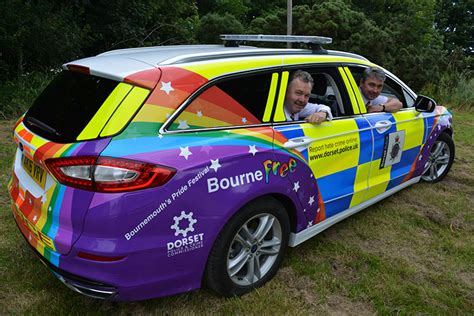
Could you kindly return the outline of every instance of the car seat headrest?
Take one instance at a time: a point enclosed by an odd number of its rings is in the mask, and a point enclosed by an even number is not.
[[[327,89],[327,85],[326,76],[323,74],[315,74],[313,75],[312,76],[314,81],[314,85],[312,91],[312,93],[320,96],[324,96],[326,93]]]

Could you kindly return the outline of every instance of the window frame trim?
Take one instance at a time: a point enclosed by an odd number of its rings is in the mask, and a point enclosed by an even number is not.
[[[341,87],[346,91],[344,92],[339,91],[342,100],[348,102],[352,103],[351,96],[350,92],[344,80],[343,74],[338,69],[344,67],[344,64],[340,62],[307,62],[299,64],[291,64],[285,65],[281,67],[281,73],[287,72],[290,73],[296,70],[305,70],[303,71],[313,70],[317,68],[323,69],[330,69],[335,73],[329,74],[335,82],[338,90],[341,90]],[[280,90],[283,84],[280,80],[279,94],[277,98],[282,98],[283,100],[286,95],[286,88],[288,83],[289,77],[285,84],[285,91]],[[272,120],[273,124],[290,123],[285,121],[276,121],[276,112],[278,109],[277,105],[273,114]],[[340,116],[341,118],[350,117],[356,115],[351,104],[351,113]],[[334,79],[334,74],[341,76]],[[349,107],[344,107],[344,110],[347,111]]]

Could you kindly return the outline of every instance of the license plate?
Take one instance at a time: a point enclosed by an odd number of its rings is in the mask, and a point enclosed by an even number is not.
[[[35,163],[23,154],[22,159],[22,165],[24,169],[39,186],[44,189],[46,180],[46,173],[44,169],[40,166]]]

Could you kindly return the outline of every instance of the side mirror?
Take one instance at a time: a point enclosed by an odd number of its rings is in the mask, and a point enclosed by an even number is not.
[[[437,104],[436,103],[433,99],[430,98],[425,96],[419,95],[416,100],[414,104],[416,111],[421,112],[433,112]]]

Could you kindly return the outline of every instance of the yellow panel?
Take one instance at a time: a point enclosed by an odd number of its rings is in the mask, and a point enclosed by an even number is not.
[[[287,65],[296,64],[309,63],[328,62],[335,63],[333,62],[354,63],[366,65],[373,65],[370,62],[359,59],[348,57],[339,56],[323,55],[302,55],[298,56],[284,56],[284,64]]]
[[[338,69],[340,73],[346,87],[346,89],[349,95],[352,108],[353,108],[354,114],[358,114],[361,112],[360,111],[358,107],[357,102],[352,89],[349,81],[342,67],[339,67]]]
[[[403,150],[405,150],[419,146],[422,144],[424,132],[424,120],[422,115],[414,110],[402,111],[393,114],[394,119],[397,123],[397,131],[405,130],[405,136],[406,134]]]
[[[263,120],[263,122],[267,122],[270,120],[271,116],[271,111],[272,113],[275,97],[276,91],[278,83],[279,74],[277,73],[273,73],[272,76],[271,84],[269,93],[265,109]]]
[[[366,193],[367,185],[367,181],[370,169],[371,163],[372,162],[368,162],[366,163],[358,166],[354,185],[354,194],[351,201],[350,207],[356,206],[357,205],[364,201],[364,198]]]
[[[280,89],[278,98],[277,105],[274,117],[274,121],[277,122],[281,122],[286,121],[286,119],[283,108],[285,99],[288,82],[289,73],[290,72],[286,71],[282,73],[282,75]]]
[[[132,89],[132,85],[124,83],[117,84],[117,86],[107,98],[93,117],[77,138],[77,140],[93,139],[97,138],[100,132],[111,116],[116,110],[120,103],[130,91]]]
[[[225,74],[248,70],[254,70],[266,67],[279,66],[282,64],[282,57],[272,56],[266,56],[264,57],[253,57],[249,58],[233,59],[230,61],[226,60],[211,62],[208,61],[204,62],[200,62],[182,66],[182,68],[196,73],[208,79],[211,79]]]
[[[146,103],[143,106],[134,118],[132,122],[151,122],[162,123],[167,120],[175,110],[168,107],[160,106]]]
[[[349,67],[344,67],[344,69],[350,82],[353,89],[354,94],[358,103],[360,111],[360,113],[367,113],[367,110],[364,103],[361,95],[359,91],[360,91],[358,86],[353,77],[352,74],[348,68]]]
[[[44,139],[41,137],[34,136],[30,141],[30,144],[36,148],[38,148],[42,146],[48,142],[48,141]]]
[[[142,104],[148,95],[150,91],[146,89],[138,87],[134,87],[132,90],[123,101],[108,122],[100,134],[101,137],[110,136],[115,134],[119,132],[128,122],[132,116],[138,109]]]
[[[372,166],[370,171],[369,180],[369,188],[366,195],[365,200],[367,200],[386,191],[387,186],[390,180],[391,166],[379,169],[381,159],[377,159],[379,160],[372,161]]]
[[[308,149],[309,163],[313,172],[318,178],[357,166],[358,165],[360,150],[360,140],[357,125],[355,120],[344,120],[328,122],[324,122],[318,126],[307,124],[302,124],[303,130],[306,136],[317,140],[311,143]],[[343,133],[348,131],[356,131],[348,133]]]

